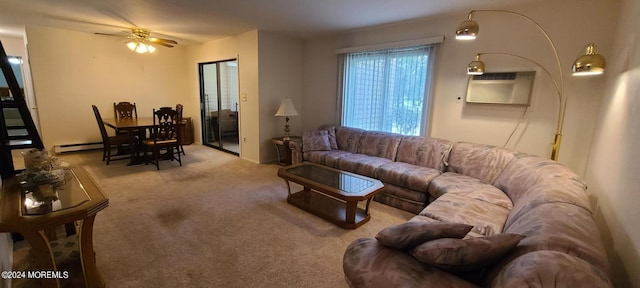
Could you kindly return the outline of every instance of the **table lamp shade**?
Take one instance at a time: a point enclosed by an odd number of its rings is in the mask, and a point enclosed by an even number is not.
[[[290,140],[290,136],[289,134],[290,130],[289,121],[289,116],[297,116],[299,115],[295,108],[293,104],[292,99],[288,98],[284,99],[282,99],[280,106],[278,110],[275,115],[276,116],[284,116],[286,120],[285,125],[284,131],[285,133],[283,139],[284,141],[288,141]]]
[[[275,115],[276,116],[297,116],[299,115],[293,104],[292,99],[288,98],[284,99],[283,98],[280,105]]]

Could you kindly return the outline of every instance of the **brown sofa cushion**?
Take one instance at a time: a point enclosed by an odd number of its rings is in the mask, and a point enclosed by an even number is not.
[[[385,158],[363,155],[365,154],[352,154],[350,155],[346,155],[337,160],[335,166],[336,168],[358,174],[363,175],[370,177],[375,177],[375,172],[377,169],[379,167],[392,162],[392,160]]]
[[[427,193],[430,182],[442,173],[438,170],[433,168],[426,167],[400,162],[392,162],[378,167],[375,172],[375,177],[385,183],[388,183],[413,190]]]
[[[469,225],[456,223],[438,222],[408,222],[388,227],[380,231],[375,237],[378,241],[380,245],[403,250],[411,249],[417,245],[426,241],[442,238],[463,238],[473,227]]]
[[[363,134],[358,147],[357,153],[375,157],[385,158],[391,160],[395,160],[398,146],[402,137],[401,135],[387,132],[366,131]]]
[[[335,168],[339,159],[353,154],[349,152],[340,150],[331,150],[329,151],[313,151],[305,152],[303,156],[304,160],[316,163]]]
[[[448,159],[449,166],[447,171],[454,172],[480,179],[483,183],[492,184],[508,164],[517,157],[518,152],[505,148],[487,145],[463,142],[454,143]]]
[[[461,223],[475,226],[472,231],[481,236],[490,236],[496,234],[501,233],[508,216],[509,216],[510,210],[498,205],[469,197],[452,193],[446,193],[427,206],[420,214],[431,218],[446,222]]]
[[[341,127],[336,127],[336,138],[338,149],[341,150],[353,153],[357,153],[360,143],[362,135],[365,131],[365,130],[354,128],[339,126]]]
[[[396,157],[396,161],[421,166],[432,168],[442,172],[445,170],[445,163],[449,155],[453,142],[448,140],[429,137],[417,136],[403,136],[401,141],[398,147],[398,151]]]
[[[463,239],[444,238],[428,241],[413,248],[412,255],[422,262],[447,271],[456,272],[463,272],[476,270],[489,265],[495,262],[507,253],[521,241],[525,236],[514,234],[499,234],[486,237]]]
[[[494,186],[489,184],[482,183],[479,179],[452,172],[447,172],[430,181],[428,190],[434,200],[447,193],[453,193],[475,199],[494,204],[508,209],[512,209],[513,205],[511,200],[505,193]]]
[[[374,200],[378,202],[383,203],[389,206],[397,208],[415,214],[417,214],[424,209],[424,201],[419,201],[411,200],[408,198],[397,196],[397,194],[410,193],[408,189],[396,186],[390,185],[385,184],[384,192],[379,193],[375,195]],[[387,193],[391,191],[394,193]]]

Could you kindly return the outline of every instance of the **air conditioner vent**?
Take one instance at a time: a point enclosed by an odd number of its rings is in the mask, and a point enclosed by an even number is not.
[[[468,103],[501,104],[522,105],[530,105],[531,95],[536,71],[522,71],[519,72],[485,73],[481,75],[470,76],[467,90],[466,101]]]
[[[473,80],[515,80],[516,78],[517,73],[513,72],[509,72],[505,73],[485,73],[481,75],[477,75],[473,76]]]

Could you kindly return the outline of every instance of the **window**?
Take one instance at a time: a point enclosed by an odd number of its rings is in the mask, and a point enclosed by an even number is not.
[[[342,89],[342,106],[341,125],[368,130],[384,131],[409,135],[426,135],[428,95],[429,91],[430,68],[435,48],[430,44],[410,47],[348,53],[344,54],[344,65]]]

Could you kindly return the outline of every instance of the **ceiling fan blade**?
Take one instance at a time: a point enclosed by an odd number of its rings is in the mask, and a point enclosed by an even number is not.
[[[128,35],[124,34],[116,34],[104,33],[96,32],[94,33],[95,35],[108,36],[125,37],[129,36]]]
[[[152,44],[155,44],[170,48],[172,48],[175,46],[161,42],[155,42]]]
[[[135,27],[130,29],[132,31],[123,31],[119,34],[113,33],[114,34],[97,32],[93,34],[107,36],[113,36],[130,39],[126,43],[131,41],[145,43],[150,44],[148,43],[155,44],[166,47],[171,48],[178,44],[177,41],[165,38],[149,37],[150,32],[148,29]]]
[[[178,44],[177,41],[169,39],[159,38],[155,37],[151,37],[150,39],[149,37],[149,41],[153,43],[162,43],[175,44],[173,45]]]

